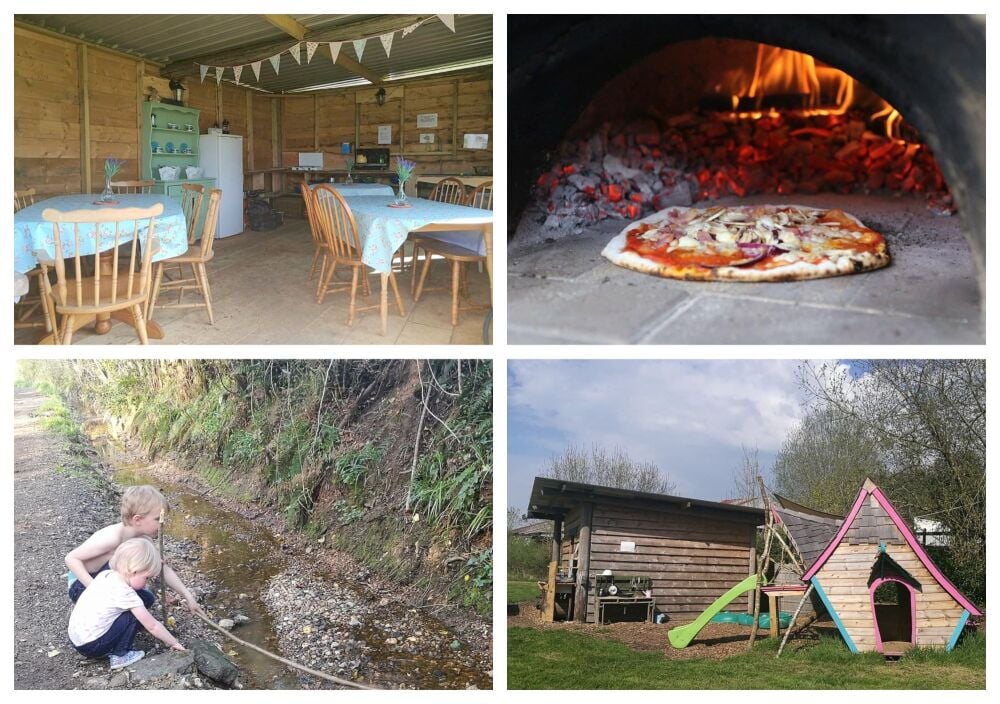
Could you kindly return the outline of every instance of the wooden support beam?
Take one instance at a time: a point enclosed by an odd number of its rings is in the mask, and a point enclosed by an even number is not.
[[[309,30],[289,15],[271,14],[265,14],[261,16],[267,21],[299,41],[303,41]]]
[[[553,622],[554,618],[556,589],[556,579],[558,562],[552,561],[548,567],[545,598],[542,620],[545,622]]]
[[[384,81],[384,77],[373,71],[354,59],[349,57],[342,50],[337,59],[336,63],[349,71],[366,79],[375,85],[379,85]]]
[[[557,563],[561,560],[562,523],[561,518],[553,521],[553,528],[551,560]]]
[[[80,118],[80,131],[81,149],[80,153],[81,193],[92,193],[90,127],[89,102],[89,84],[88,45],[82,43],[77,46],[78,62],[78,71]]]
[[[576,579],[576,590],[574,602],[574,620],[582,623],[586,623],[589,601],[590,542],[593,519],[593,503],[584,503],[582,509],[582,513],[579,537],[579,554]]]
[[[253,171],[255,168],[254,131],[253,94],[251,91],[245,91],[245,95],[247,119],[246,135],[247,143],[247,165],[249,171]]]

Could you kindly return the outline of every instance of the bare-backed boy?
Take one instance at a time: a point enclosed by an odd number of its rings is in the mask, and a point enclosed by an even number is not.
[[[110,559],[120,544],[133,538],[144,538],[150,541],[160,528],[160,514],[167,509],[166,499],[154,486],[140,485],[127,488],[123,494],[121,504],[121,522],[102,528],[65,556],[65,562],[70,571],[68,594],[74,604],[97,574],[108,569]],[[203,612],[195,597],[168,565],[164,562],[162,566],[163,577],[168,587],[186,601],[187,608],[193,613]]]

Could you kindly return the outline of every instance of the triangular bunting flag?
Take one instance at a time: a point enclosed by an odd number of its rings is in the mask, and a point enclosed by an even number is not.
[[[256,61],[251,64],[251,66],[255,75],[255,79],[259,82],[260,78],[260,70],[262,61]]]
[[[233,69],[236,83],[239,84],[242,71],[245,66],[234,66]]]
[[[301,44],[297,44],[289,49],[289,52],[297,64],[301,65],[300,51],[301,53]]]
[[[221,77],[225,71],[225,67],[215,67],[215,76],[217,81],[217,85],[221,81]]]
[[[210,67],[206,65],[199,65],[200,75],[201,82],[204,82],[205,77]]]
[[[363,52],[368,38],[364,38],[359,40],[351,40],[354,46],[357,59],[360,62],[362,59]]]
[[[279,73],[280,63],[280,54],[272,56],[269,60],[271,64],[275,71],[276,75]]]
[[[407,27],[402,30],[402,37],[406,37],[406,36],[414,31],[423,23],[417,22]]]
[[[336,64],[342,46],[342,42],[330,42],[329,44],[332,60]]]
[[[313,56],[319,44],[318,42],[306,42],[307,56],[307,63],[310,63]]]
[[[389,32],[380,36],[380,39],[383,46],[387,57],[390,55],[391,46],[393,41],[393,32]]]
[[[455,22],[453,14],[441,14],[437,15],[446,26],[454,33],[455,31]]]

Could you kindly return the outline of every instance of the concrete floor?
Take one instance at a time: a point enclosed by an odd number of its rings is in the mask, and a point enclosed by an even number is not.
[[[400,317],[390,294],[388,335],[382,336],[378,309],[360,312],[351,328],[346,325],[349,291],[328,292],[322,304],[315,303],[315,280],[308,281],[308,271],[314,250],[306,221],[293,219],[274,231],[246,233],[215,241],[215,258],[207,265],[213,300],[214,325],[210,325],[204,309],[156,309],[153,318],[165,328],[164,340],[150,340],[154,344],[481,344],[485,310],[460,313],[458,327],[451,326],[450,270],[442,259],[433,261],[426,286],[442,286],[448,289],[425,293],[415,305],[410,294],[409,258],[405,274],[397,276],[406,316]],[[90,325],[74,334],[73,344],[140,344],[133,329],[123,324],[115,322],[109,334],[98,336]],[[490,302],[488,276],[469,265],[468,303],[483,304]],[[17,344],[31,344],[44,334],[36,329],[17,329],[14,339]],[[372,295],[367,301],[359,294],[359,305],[377,304],[380,285],[378,275],[370,276]],[[184,301],[200,299],[196,294],[187,293]]]
[[[959,218],[934,215],[916,198],[820,195],[792,197],[793,204],[843,208],[886,236],[893,261],[888,268],[872,272],[811,281],[761,284],[676,281],[637,273],[613,265],[599,254],[607,242],[625,226],[624,220],[604,221],[579,235],[563,236],[543,229],[526,213],[508,251],[508,342],[516,344],[984,344],[982,303],[974,265]],[[718,201],[723,204],[775,202],[773,196]]]

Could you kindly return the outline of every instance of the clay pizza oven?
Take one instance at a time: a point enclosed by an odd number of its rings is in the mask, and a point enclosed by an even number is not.
[[[563,264],[550,273],[538,262],[557,259],[551,250],[559,244],[570,261],[591,234],[596,241],[631,221],[672,205],[739,204],[745,202],[801,202],[853,209],[871,226],[885,229],[896,263],[878,280],[836,284],[853,292],[829,298],[830,285],[805,291],[801,299],[775,288],[732,294],[838,308],[844,319],[825,327],[854,329],[854,342],[955,342],[955,327],[967,323],[958,339],[981,342],[981,294],[985,271],[985,18],[961,16],[622,16],[509,17],[509,154],[511,262],[511,340],[580,342],[759,341],[698,339],[656,334],[670,325],[653,315],[623,328],[620,318],[602,330],[600,321],[565,325],[565,334],[552,331],[552,316],[579,317],[559,303],[615,299],[615,285],[654,288],[674,295],[696,312],[691,288],[669,288],[634,277],[619,280],[598,261]],[[860,314],[891,316],[892,338],[879,337],[886,321],[848,319]],[[961,300],[946,302],[930,293],[936,287],[963,291]],[[799,339],[790,331],[781,342],[825,341],[814,335]],[[581,289],[611,283],[606,296]],[[875,333],[870,340],[860,330],[868,325]],[[606,303],[611,319],[616,306]]]

